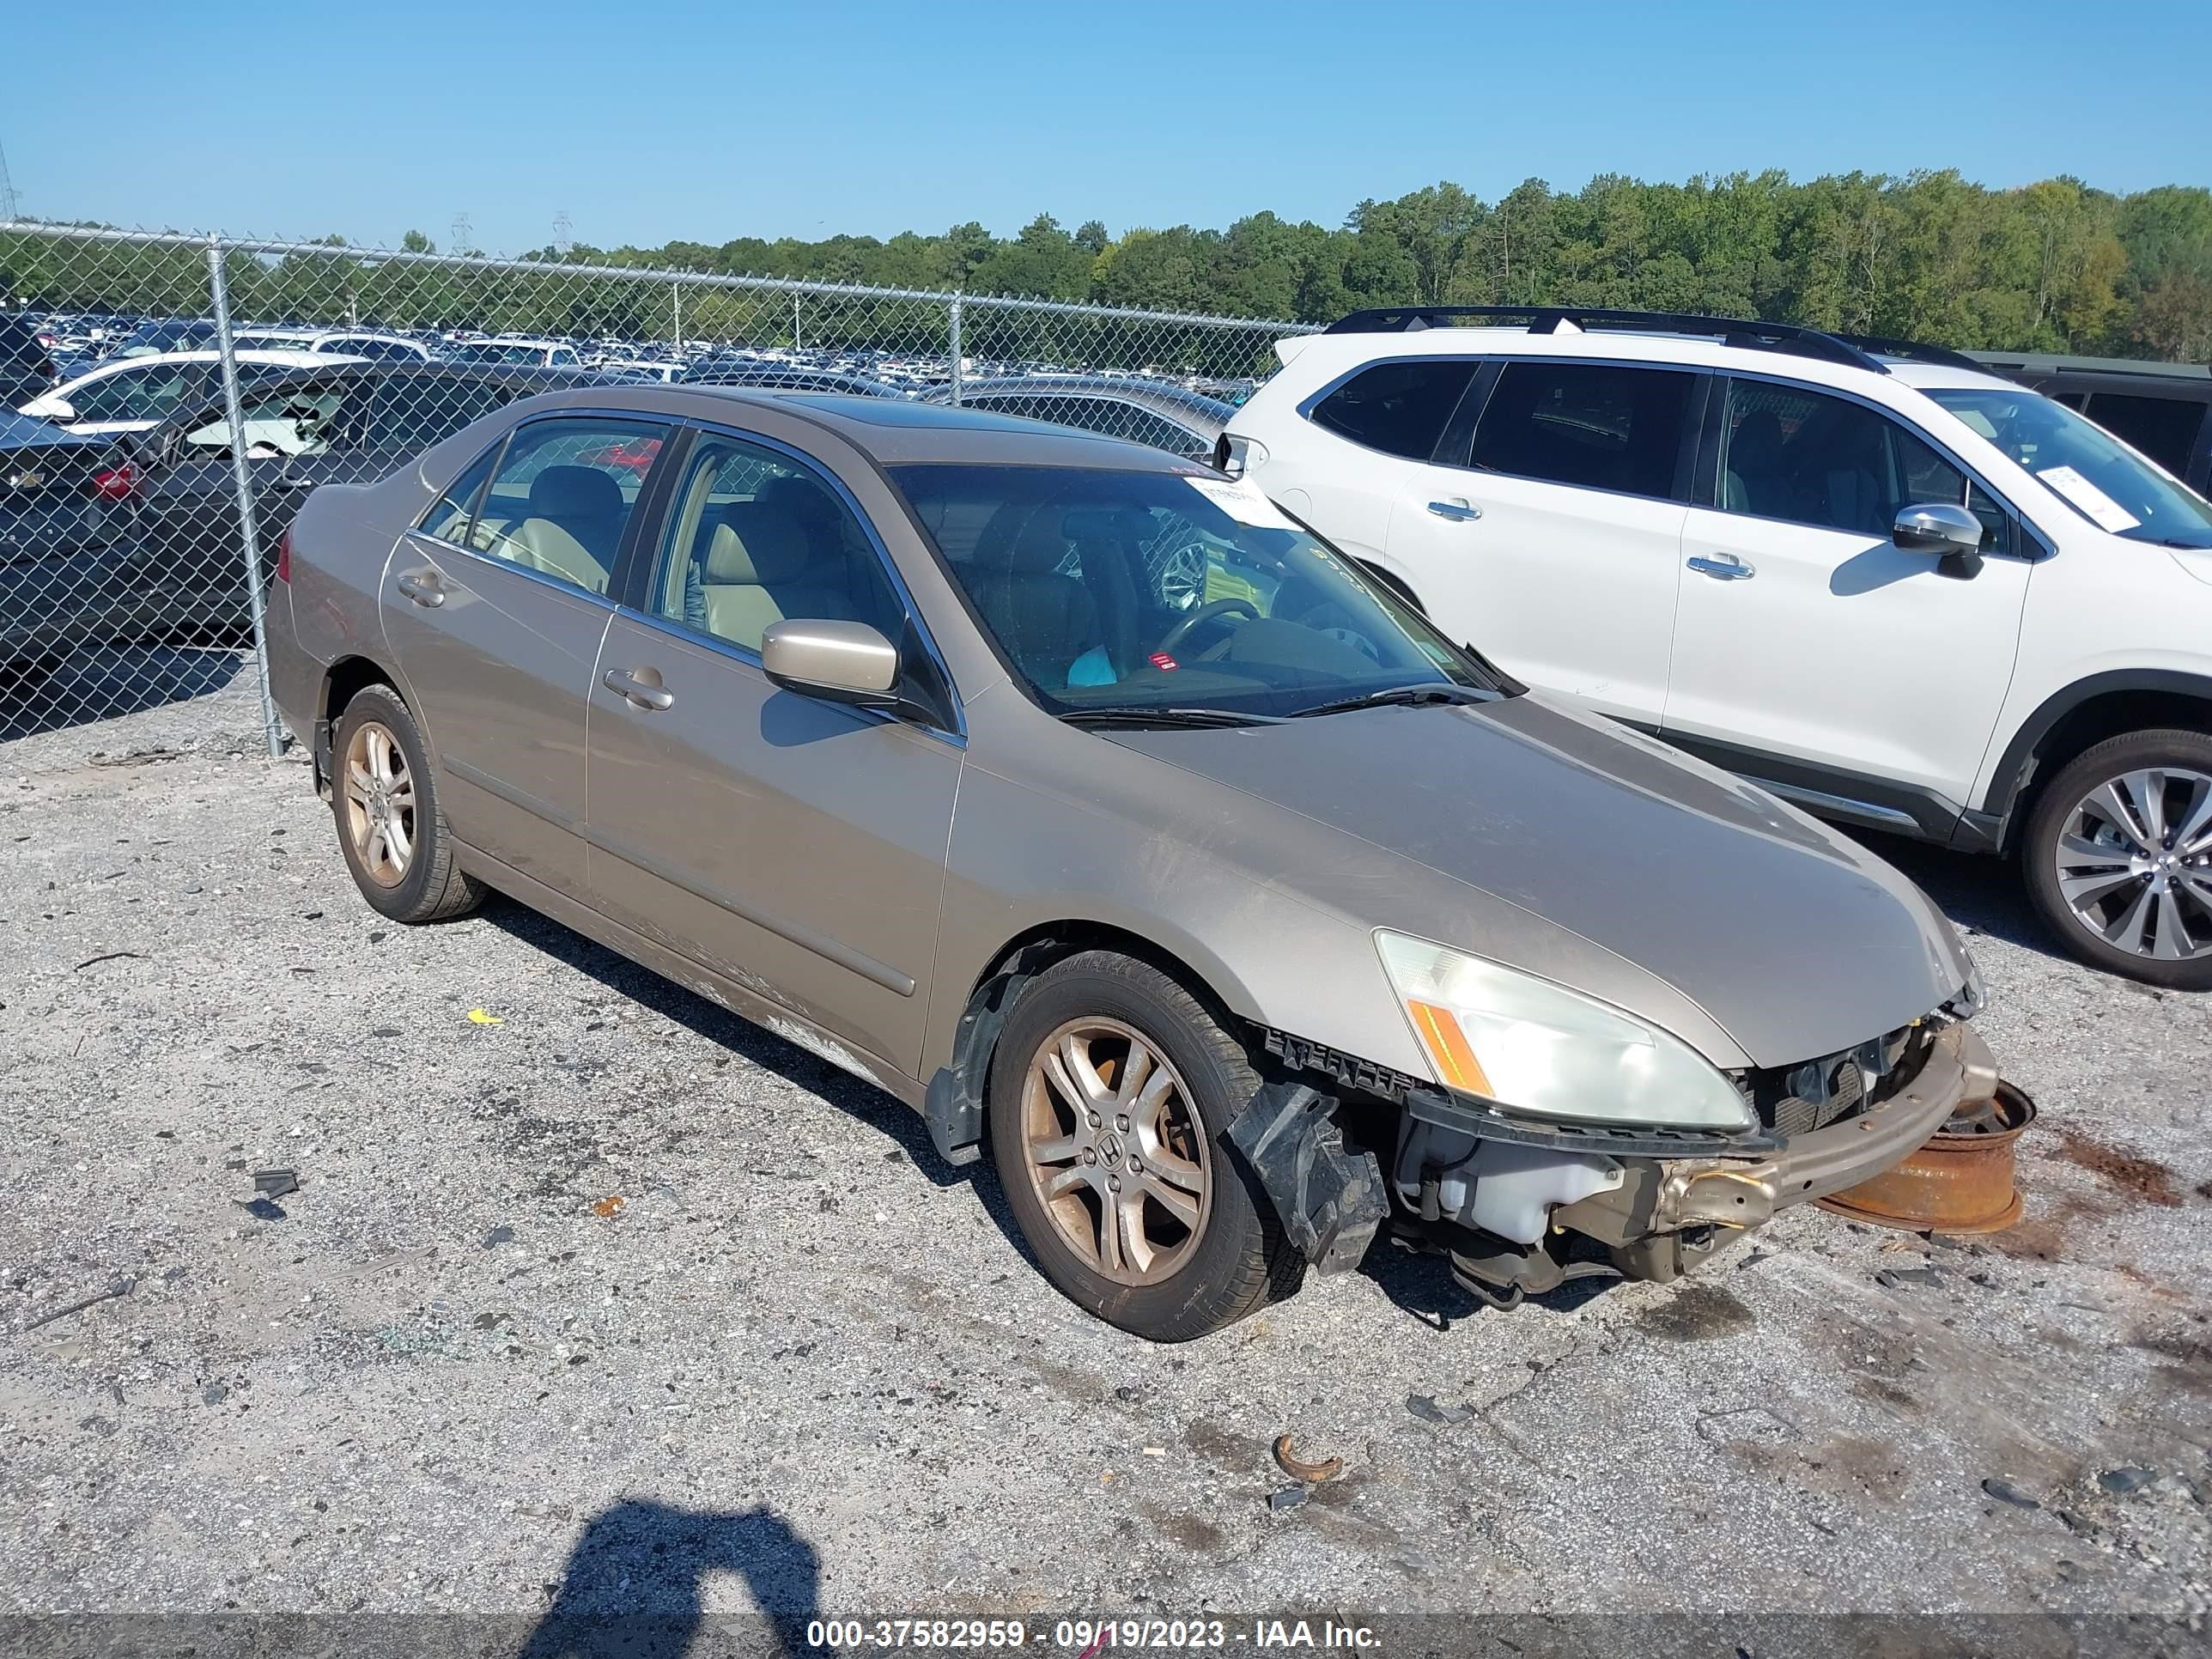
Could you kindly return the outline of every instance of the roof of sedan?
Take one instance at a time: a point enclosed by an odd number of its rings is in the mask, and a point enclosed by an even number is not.
[[[967,409],[871,397],[681,384],[609,385],[564,395],[562,401],[588,400],[603,407],[647,410],[678,417],[708,421],[732,419],[734,405],[779,409],[824,428],[884,465],[934,464],[1054,465],[1106,469],[1188,472],[1190,463],[1148,447],[1072,428]]]

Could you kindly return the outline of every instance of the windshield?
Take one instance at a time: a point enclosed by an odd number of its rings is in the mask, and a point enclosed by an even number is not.
[[[2026,388],[1932,388],[1928,395],[1998,447],[2096,526],[2130,539],[2182,547],[2212,548],[2212,506],[2083,416],[2048,398]]]
[[[1380,592],[1346,560],[1280,514],[1252,483],[1201,475],[1063,468],[933,465],[895,468],[891,475],[1001,651],[1041,702],[1054,711],[1196,709],[1278,716],[1408,685],[1490,687],[1477,665],[1401,603]]]

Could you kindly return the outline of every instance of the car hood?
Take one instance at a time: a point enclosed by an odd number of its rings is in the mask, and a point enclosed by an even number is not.
[[[1691,1001],[1757,1065],[1788,1065],[1852,1046],[1911,1022],[1957,995],[1972,967],[1948,923],[1911,881],[1866,850],[1757,787],[1631,731],[1532,694],[1482,705],[1389,706],[1263,726],[1102,732],[1121,746],[1300,814],[1395,856],[1386,884],[1365,859],[1327,872],[1271,872],[1273,886],[1543,974],[1665,1023],[1674,996]]]

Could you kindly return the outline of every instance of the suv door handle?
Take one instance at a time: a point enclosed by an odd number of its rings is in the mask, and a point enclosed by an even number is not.
[[[1432,501],[1427,503],[1427,511],[1440,517],[1456,521],[1471,521],[1481,519],[1482,510],[1463,500],[1456,498],[1444,501]]]
[[[434,608],[444,605],[447,596],[434,574],[408,573],[397,578],[395,584],[399,592],[416,605],[428,608]]]
[[[662,686],[645,681],[630,671],[617,668],[606,671],[602,679],[605,685],[634,703],[651,711],[664,711],[673,706],[674,695]]]
[[[1717,554],[1709,556],[1693,556],[1687,560],[1687,568],[1717,580],[1729,580],[1746,579],[1755,575],[1755,567],[1730,554]]]

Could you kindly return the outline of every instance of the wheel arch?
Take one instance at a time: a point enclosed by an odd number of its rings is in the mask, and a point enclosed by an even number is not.
[[[335,659],[323,672],[315,710],[312,750],[316,790],[325,799],[329,799],[333,767],[332,735],[337,720],[354,696],[371,685],[383,685],[404,704],[407,700],[396,675],[370,658],[354,653]]]
[[[2130,731],[2176,726],[2212,733],[2212,677],[2166,669],[2113,670],[2086,678],[2045,699],[2016,730],[2002,752],[1983,800],[1983,813],[1996,823],[1999,850],[2014,847],[2042,781],[2093,744]]]
[[[397,676],[373,659],[359,654],[349,654],[335,659],[325,672],[319,711],[319,720],[333,725],[354,696],[372,684],[383,684],[405,702],[406,699],[398,684]]]
[[[969,988],[946,1060],[927,1079],[923,1115],[937,1151],[954,1164],[972,1162],[981,1155],[984,1132],[983,1099],[1000,1034],[1025,984],[1059,962],[1091,950],[1110,951],[1152,966],[1181,985],[1228,1029],[1249,1028],[1253,1021],[1236,1012],[1231,1000],[1187,957],[1158,940],[1109,922],[1083,917],[1065,917],[1025,927],[994,951]]]

